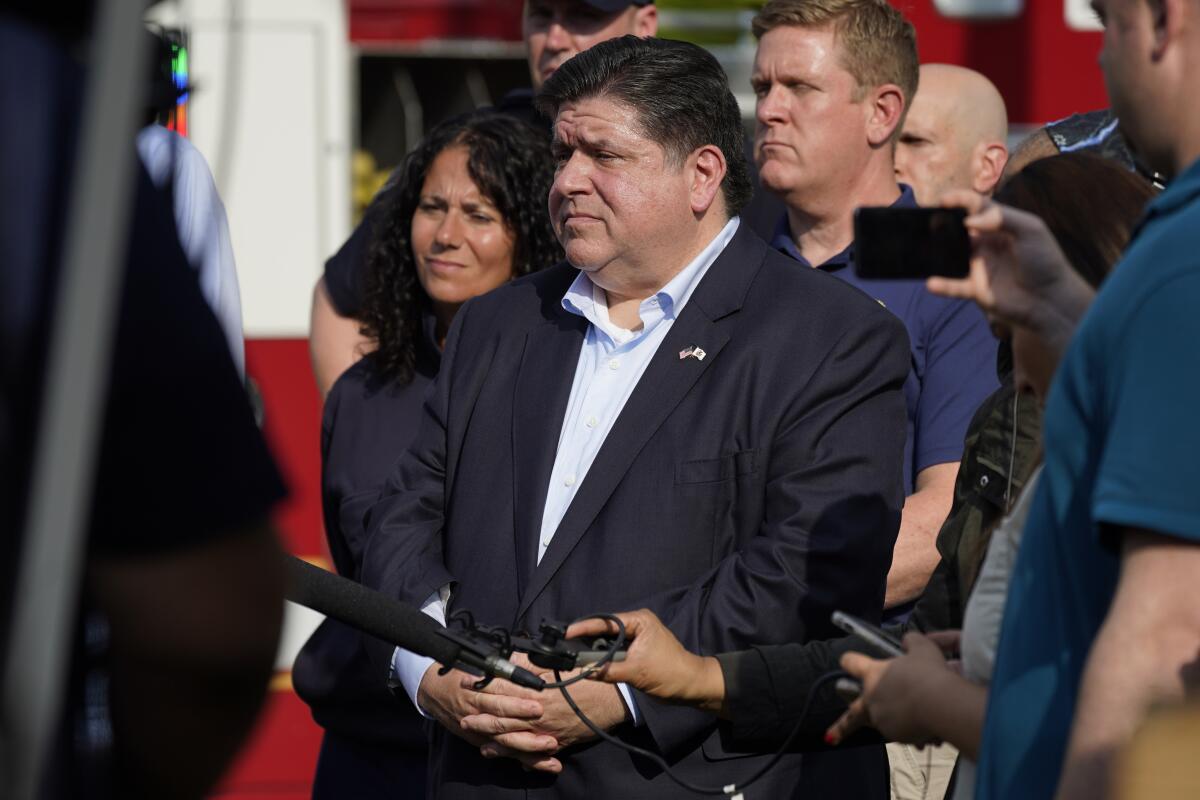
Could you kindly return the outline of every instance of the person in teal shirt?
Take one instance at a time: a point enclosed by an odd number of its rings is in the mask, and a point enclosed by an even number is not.
[[[1112,104],[1126,137],[1152,170],[1178,176],[1151,205],[1122,262],[1092,301],[1091,291],[1075,279],[1038,219],[976,198],[968,202],[977,256],[968,280],[930,280],[930,290],[978,300],[999,328],[1020,326],[1038,336],[1048,360],[1061,363],[1048,397],[1044,425],[1045,462],[1009,590],[983,736],[977,787],[978,798],[1091,798],[1105,795],[1118,753],[1153,706],[1180,700],[1200,649],[1200,488],[1196,483],[1200,433],[1194,414],[1200,403],[1200,153],[1200,107],[1191,101],[1200,54],[1200,0],[1093,0],[1105,27],[1102,64]]]

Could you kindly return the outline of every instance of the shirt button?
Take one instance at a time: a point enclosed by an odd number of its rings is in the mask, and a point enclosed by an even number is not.
[[[657,306],[659,305],[659,301],[657,297],[654,297],[650,298],[649,303],[652,306]]]
[[[989,483],[989,476],[984,475],[979,478],[979,484],[981,488],[987,487]]]
[[[576,481],[575,475],[568,475],[564,480],[564,486],[570,487],[574,485]]]
[[[609,361],[608,364],[610,370],[615,370],[619,369],[620,364],[619,360],[614,358]]]
[[[587,419],[585,424],[589,428],[595,428],[598,423],[598,419],[594,416],[592,416]]]
[[[551,544],[552,537],[548,535],[541,540],[542,547],[547,547]]]

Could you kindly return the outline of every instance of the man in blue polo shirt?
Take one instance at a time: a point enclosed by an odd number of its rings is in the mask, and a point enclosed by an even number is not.
[[[917,89],[919,68],[913,26],[885,1],[813,3],[802,0],[770,0],[754,20],[753,31],[759,42],[751,82],[757,98],[755,154],[762,185],[784,200],[786,209],[771,243],[806,267],[814,267],[852,284],[879,301],[903,321],[909,334],[912,366],[905,385],[907,429],[904,475],[906,498],[887,585],[885,620],[901,620],[924,589],[939,559],[935,538],[950,509],[967,427],[979,405],[999,387],[996,371],[997,344],[979,310],[966,302],[931,296],[920,281],[861,280],[854,271],[853,212],[859,206],[916,206],[912,188],[897,183],[893,158],[908,104]],[[916,756],[914,748],[889,744],[893,796],[921,797],[948,783],[955,755],[952,747]]]
[[[1054,363],[1065,352],[1047,399],[1044,423],[1045,467],[1032,504],[1005,611],[982,742],[976,796],[986,798],[1091,798],[1105,796],[1116,754],[1155,705],[1180,701],[1194,676],[1200,644],[1200,504],[1194,456],[1200,447],[1195,411],[1200,403],[1200,249],[1200,108],[1194,102],[1196,66],[1200,61],[1200,0],[1092,0],[1105,26],[1101,62],[1112,105],[1127,139],[1153,171],[1179,176],[1153,201],[1125,256],[1095,297],[1070,268],[1040,221],[1010,209],[978,203],[968,223],[977,226],[986,261],[964,282],[940,282],[942,291],[987,299],[986,308],[1003,324],[1021,324],[1037,335]]]
[[[949,509],[966,427],[978,406],[998,385],[995,369],[996,343],[982,314],[970,304],[929,295],[921,282],[860,280],[853,267],[853,211],[860,206],[916,206],[912,190],[896,181],[893,163],[894,142],[901,129],[908,100],[917,88],[918,66],[913,26],[885,2],[827,4],[835,13],[825,15],[803,0],[772,0],[753,21],[759,44],[751,83],[757,96],[755,153],[763,184],[784,200],[787,213],[780,221],[772,244],[800,262],[852,283],[879,301],[904,321],[911,341],[912,369],[906,388],[908,427],[905,480],[908,495],[888,583],[887,604],[894,609],[919,596],[937,560],[934,538]],[[859,31],[887,31],[872,37]]]

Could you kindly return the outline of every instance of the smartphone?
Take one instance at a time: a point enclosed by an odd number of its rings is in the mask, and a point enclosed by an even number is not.
[[[862,207],[856,210],[854,218],[854,257],[856,272],[860,277],[875,279],[921,279],[933,276],[963,278],[969,274],[970,242],[964,222],[967,213],[962,208]]]
[[[880,628],[852,615],[836,610],[832,615],[831,620],[833,624],[847,632],[858,636],[883,653],[888,657],[895,657],[903,654],[903,648],[899,640]]]

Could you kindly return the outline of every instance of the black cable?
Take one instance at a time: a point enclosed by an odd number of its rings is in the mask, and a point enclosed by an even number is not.
[[[730,796],[736,795],[758,780],[777,764],[787,752],[798,735],[807,716],[818,690],[828,683],[846,675],[842,670],[836,670],[823,674],[811,686],[802,710],[792,731],[772,758],[750,777],[740,784],[730,784],[722,788],[700,786],[689,782],[675,774],[671,768],[661,756],[651,751],[624,742],[600,728],[584,714],[567,691],[558,670],[553,670],[557,683],[546,686],[559,688],[569,706],[584,724],[600,738],[629,752],[643,757],[654,763],[673,781],[685,789],[698,794]]]

